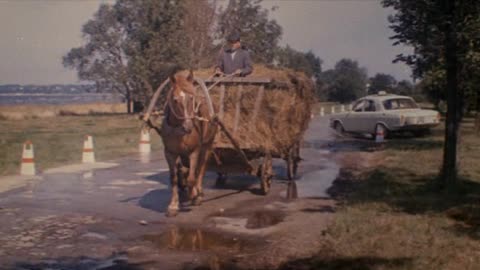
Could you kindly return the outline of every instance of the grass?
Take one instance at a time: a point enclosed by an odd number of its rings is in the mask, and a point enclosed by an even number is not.
[[[312,257],[291,261],[282,266],[281,269],[478,269],[480,262],[480,136],[474,134],[473,121],[468,118],[462,126],[459,150],[460,182],[454,190],[440,191],[435,183],[442,160],[442,143],[443,129],[439,128],[430,136],[423,138],[395,138],[387,142],[384,148],[372,154],[380,161],[367,168],[360,169],[354,166],[344,168],[331,191],[338,201],[335,221],[330,226],[326,233],[327,242],[322,250]],[[366,154],[359,151],[353,155],[362,160]]]
[[[126,105],[122,103],[108,103],[96,102],[98,103],[74,104],[52,105],[4,105],[0,106],[0,120],[15,120],[34,119],[58,116],[73,115],[110,114],[126,113]]]
[[[130,154],[138,152],[138,147],[141,123],[135,116],[123,114],[112,115],[61,116],[45,118],[28,118],[21,120],[0,119],[0,175],[10,175],[19,173],[21,155],[23,144],[26,140],[30,140],[34,145],[36,167],[41,171],[56,166],[81,162],[84,135],[92,135],[94,139],[96,161],[104,161],[118,158]],[[151,131],[152,147],[154,151],[161,148],[161,139]]]

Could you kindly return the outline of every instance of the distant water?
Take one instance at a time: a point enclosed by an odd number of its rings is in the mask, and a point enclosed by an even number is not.
[[[2,93],[0,96],[0,105],[26,105],[30,104],[45,105],[53,105],[74,104],[93,103],[97,102],[108,103],[115,103],[124,102],[124,100],[121,96],[113,94],[92,93],[84,94],[56,94],[38,93],[32,94],[28,93]]]

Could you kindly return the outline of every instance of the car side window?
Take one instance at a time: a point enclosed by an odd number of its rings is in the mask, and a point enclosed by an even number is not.
[[[363,111],[364,105],[364,100],[359,100],[361,101],[356,102],[354,105],[352,110],[355,112],[359,112]]]
[[[376,109],[374,101],[370,100],[366,100],[365,109],[364,111],[368,112],[372,112],[376,111]]]

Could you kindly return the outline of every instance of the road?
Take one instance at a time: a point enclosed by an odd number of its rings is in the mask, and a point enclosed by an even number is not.
[[[335,161],[335,150],[340,145],[332,135],[326,118],[313,118],[305,137],[305,142],[301,152],[303,160],[299,168],[297,183],[298,200],[285,199],[288,183],[285,179],[285,163],[280,160],[274,162],[275,176],[270,193],[266,196],[260,195],[260,185],[256,178],[241,175],[229,177],[225,188],[214,188],[216,174],[208,173],[205,180],[205,202],[200,206],[185,205],[177,217],[167,218],[164,214],[170,196],[167,166],[162,153],[156,153],[148,158],[130,157],[112,161],[113,165],[108,168],[89,170],[73,169],[69,166],[46,172],[27,187],[0,193],[0,269],[106,269],[172,269],[230,269],[254,267],[276,267],[286,257],[308,255],[321,245],[322,236],[334,209],[334,203],[328,196],[327,191],[338,174],[340,168]]]

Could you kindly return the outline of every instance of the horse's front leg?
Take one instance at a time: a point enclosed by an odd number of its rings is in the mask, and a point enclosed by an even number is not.
[[[196,190],[197,170],[198,163],[200,154],[200,149],[197,149],[191,153],[189,157],[189,161],[190,165],[189,170],[189,174],[187,180],[188,187],[189,193],[189,199],[191,200],[195,199],[196,196],[198,196],[198,191]]]
[[[200,205],[202,201],[203,197],[203,179],[205,175],[208,163],[209,157],[210,159],[211,152],[210,148],[204,148],[201,155],[199,158],[199,164],[198,162],[199,172],[197,178],[196,185],[196,189],[198,193],[198,194],[194,199],[193,204],[196,205]]]
[[[170,217],[175,216],[178,214],[179,210],[179,204],[178,181],[178,176],[177,165],[178,155],[175,155],[170,153],[166,153],[165,155],[168,163],[170,175],[171,189],[172,192],[171,199],[166,212],[166,216]]]

